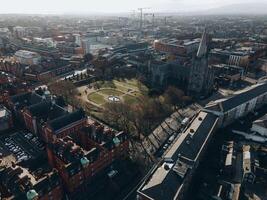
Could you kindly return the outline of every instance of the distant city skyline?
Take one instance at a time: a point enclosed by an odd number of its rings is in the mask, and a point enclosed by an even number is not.
[[[149,7],[151,11],[156,12],[196,12],[225,6],[235,4],[240,4],[253,3],[255,4],[266,3],[266,0],[210,0],[133,0],[67,0],[47,0],[43,1],[29,0],[20,1],[22,0],[8,0],[1,4],[0,13],[14,13],[37,14],[67,14],[72,13],[76,14],[105,13],[128,12],[135,10],[139,7]]]

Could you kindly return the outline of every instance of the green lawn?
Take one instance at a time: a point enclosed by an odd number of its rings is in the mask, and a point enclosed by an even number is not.
[[[101,88],[116,88],[116,84],[115,86],[114,81],[98,81],[99,85],[100,83]]]
[[[107,88],[105,89],[101,89],[96,92],[101,93],[102,93],[102,94],[110,96],[111,95],[115,96],[119,96],[123,94],[124,93],[115,89]]]
[[[89,94],[88,97],[89,100],[99,105],[104,104],[106,102],[103,96],[99,94],[96,92]]]
[[[146,92],[148,90],[146,86],[142,84],[140,86],[137,80],[135,79],[123,79],[115,80],[115,79],[111,81],[98,81],[97,83],[100,87],[102,89],[109,89],[109,88],[113,89],[117,89],[123,92],[129,92],[127,91],[132,90],[138,91],[140,90],[139,86],[140,88],[141,86],[141,90]]]
[[[142,95],[140,92],[135,92],[137,91],[133,92],[132,91],[131,95],[138,97]]]
[[[90,94],[88,96],[88,100],[101,106],[105,103],[109,101],[107,99],[108,97],[109,96],[116,96],[123,100],[125,102],[130,104],[134,104],[141,100],[137,97],[139,97],[146,93],[148,89],[145,85],[139,85],[139,82],[135,79],[118,79],[120,80],[114,79],[115,80],[107,81],[98,81],[97,84],[98,84],[100,89],[96,90]]]
[[[119,80],[115,80],[113,81],[116,86],[122,86],[126,88],[134,90],[138,90],[138,85],[136,84],[133,83],[135,82],[130,82],[123,80],[117,81]]]
[[[138,98],[130,95],[125,95],[123,98],[125,102],[129,104],[133,104],[138,103]]]
[[[117,89],[124,92],[128,92],[129,88],[124,86],[123,84],[123,86],[118,84],[115,84]]]

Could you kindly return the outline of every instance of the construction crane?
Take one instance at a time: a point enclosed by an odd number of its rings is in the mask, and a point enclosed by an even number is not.
[[[136,15],[135,14],[136,10],[131,10],[132,12],[132,17],[134,20]]]
[[[154,31],[155,19],[155,14],[153,13],[145,13],[144,16],[144,23],[145,21],[145,17],[148,16],[152,16],[152,27]]]
[[[167,19],[172,18],[171,16],[165,16],[164,20],[165,22],[165,27],[167,24]]]
[[[143,7],[145,8],[138,8],[138,9],[140,12],[140,31],[142,31],[143,21],[143,10],[147,9],[151,9],[147,7]]]

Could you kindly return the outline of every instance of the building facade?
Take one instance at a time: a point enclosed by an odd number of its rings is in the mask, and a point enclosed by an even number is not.
[[[206,106],[205,110],[206,110],[220,116],[222,126],[226,126],[232,123],[236,120],[247,115],[248,113],[253,112],[261,107],[265,104],[267,103],[267,82],[263,82],[250,87],[245,89],[240,93],[233,96],[227,99],[222,99],[210,104]]]
[[[20,50],[18,51],[14,54],[15,59],[19,62],[19,63],[27,65],[37,65],[39,64],[41,60],[41,56],[37,53],[29,51],[24,50]]]
[[[42,138],[46,142],[52,143],[56,138],[61,138],[66,136],[73,132],[77,131],[81,128],[86,124],[87,118],[83,110],[81,109],[75,111],[70,113],[64,108],[58,104],[58,99],[51,96],[49,91],[41,89],[33,92],[29,92],[17,95],[11,97],[9,101],[9,106],[12,110],[17,120],[23,122],[28,130]]]
[[[94,177],[98,175],[102,171],[108,167],[110,167],[112,163],[118,159],[121,159],[128,154],[129,143],[127,134],[123,132],[116,132],[109,129],[105,129],[101,124],[89,124],[81,130],[61,139],[57,139],[54,143],[48,145],[47,152],[50,165],[58,169],[65,188],[71,196],[75,196],[86,189],[92,182]]]
[[[12,114],[6,107],[2,106],[0,106],[0,132],[3,131],[7,130],[13,127],[13,123]]]
[[[8,193],[4,195],[9,199],[13,200],[17,199],[24,200],[42,200],[55,199],[59,200],[63,199],[64,193],[63,195],[63,190],[62,186],[58,172],[54,170],[40,177],[35,176],[35,175],[25,168],[21,167],[17,165],[13,164],[12,166],[0,166],[0,174],[1,182],[3,186]]]
[[[206,30],[205,30],[202,36],[202,37],[196,57],[193,58],[192,66],[191,66],[188,84],[188,93],[191,95],[196,97],[205,96],[211,93],[213,89],[214,79],[214,72],[212,68],[208,66],[208,54],[207,39],[207,35]]]

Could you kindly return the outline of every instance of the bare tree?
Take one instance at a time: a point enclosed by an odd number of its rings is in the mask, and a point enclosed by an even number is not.
[[[57,81],[50,82],[48,85],[48,89],[54,94],[60,96],[62,96],[66,101],[74,106],[79,107],[79,105],[78,101],[76,97],[77,94],[78,96],[78,92],[75,86],[71,81],[67,81],[61,80],[62,81],[57,80]]]

